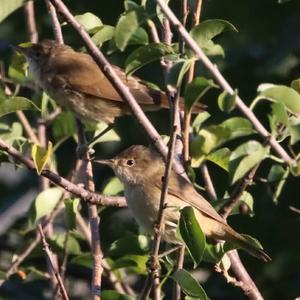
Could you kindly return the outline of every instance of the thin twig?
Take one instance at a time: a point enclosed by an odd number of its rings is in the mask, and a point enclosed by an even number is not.
[[[183,125],[183,153],[184,161],[185,165],[187,165],[189,161],[190,157],[189,156],[189,148],[190,132],[191,114],[191,110],[186,107],[185,106]],[[197,0],[197,1],[195,5],[195,11],[192,11],[193,15],[193,26],[195,26],[199,24],[200,20],[202,5],[202,0]],[[187,78],[187,83],[189,83],[194,79],[195,73],[195,61],[193,61],[190,66]],[[185,0],[183,2],[183,26],[186,27],[186,21],[188,16],[188,12],[190,11],[187,6],[188,6],[188,2],[189,1]],[[182,41],[182,47],[184,47],[184,43]]]
[[[110,196],[102,195],[91,192],[71,182],[57,174],[51,171],[46,169],[41,172],[41,175],[47,178],[55,184],[61,187],[67,191],[79,197],[83,200],[90,203],[99,205],[108,206],[112,206],[123,207],[127,206],[126,202],[124,197]],[[18,161],[25,165],[28,169],[36,171],[36,169],[33,161],[25,156],[20,152],[12,146],[8,144],[0,138],[0,149],[4,151]]]
[[[64,41],[61,28],[57,15],[55,7],[52,4],[49,0],[45,0],[46,5],[49,13],[52,25],[53,32],[55,37],[56,41],[62,44],[64,43]]]
[[[98,215],[97,206],[93,204],[88,204],[88,208],[89,220],[91,231],[91,249],[93,260],[93,272],[91,285],[92,291],[92,300],[101,300],[101,288],[103,268],[102,265],[102,253],[100,243],[100,234],[99,229],[100,219]],[[95,186],[93,180],[93,175],[92,166],[89,154],[87,150],[83,155],[81,162],[80,174],[84,174],[81,179],[82,182],[84,182],[85,186],[89,191],[94,192],[95,190]],[[84,147],[87,143],[85,135],[84,128],[80,120],[76,119],[78,138],[78,147]]]
[[[227,92],[232,95],[234,95],[234,90],[229,84],[220,72],[216,65],[213,64],[183,26],[164,0],[155,0],[161,9],[164,14],[170,21],[185,41],[210,72],[222,88]],[[240,110],[249,120],[260,135],[263,136],[268,143],[281,158],[289,165],[295,165],[296,163],[276,140],[265,128],[257,118],[253,112],[248,108],[238,95],[236,98],[236,105]]]
[[[32,252],[35,248],[40,242],[41,241],[41,237],[38,233],[35,238],[26,248],[21,254],[19,254],[10,267],[7,271],[6,274],[7,279],[9,276],[17,271],[20,265]],[[62,204],[63,198],[62,196],[61,198],[50,214],[43,220],[43,225],[42,223],[43,230],[47,230],[47,228],[53,221],[62,210],[63,208]]]
[[[29,0],[25,3],[24,8],[27,32],[30,42],[35,43],[38,41],[38,34],[35,19],[34,6],[34,2],[33,0]]]
[[[154,22],[150,19],[148,19],[147,22],[147,24],[150,30],[151,37],[153,41],[153,42],[158,43],[160,43],[160,39],[158,34],[157,29]]]
[[[184,258],[185,250],[185,246],[183,245],[179,248],[178,253],[178,255],[176,264],[174,270],[174,272],[178,270],[183,268]],[[174,287],[173,300],[180,300],[181,298],[181,288],[179,284],[177,283],[175,283]]]
[[[153,281],[154,300],[161,300],[160,294],[159,273],[159,266],[158,257],[163,227],[163,214],[167,199],[168,189],[169,180],[172,168],[172,164],[175,156],[175,146],[178,129],[175,124],[175,117],[179,110],[179,95],[177,95],[171,107],[171,117],[170,142],[169,147],[164,176],[164,179],[161,193],[159,209],[157,219],[155,226],[155,229],[153,245],[150,256],[152,262],[151,269]]]
[[[57,268],[56,268],[54,259],[53,258],[53,254],[50,250],[43,231],[42,225],[39,224],[38,227],[39,232],[41,236],[42,243],[48,259],[56,278],[61,294],[61,295],[64,300],[68,300],[69,298],[68,296],[65,288],[60,275]]]
[[[219,212],[219,213],[225,220],[229,216],[231,212],[239,201],[242,195],[246,189],[252,182],[258,168],[260,164],[256,164],[241,181],[236,187],[232,193],[231,194],[229,199],[221,208]]]
[[[206,191],[211,201],[215,201],[218,199],[217,196],[214,186],[206,164],[204,163],[201,167],[201,172],[204,182],[205,187],[205,191]]]
[[[138,122],[145,130],[150,139],[159,152],[166,158],[167,156],[167,148],[163,142],[160,136],[152,124],[148,119],[128,88],[117,75],[108,61],[103,54],[92,41],[89,35],[73,16],[68,9],[61,0],[50,0],[51,2],[56,8],[64,17],[69,24],[76,30],[81,37],[84,42],[86,47],[96,63],[111,83],[122,98],[128,105],[133,114],[136,118]],[[181,174],[185,174],[184,168],[178,160],[174,160],[174,168],[177,172]]]

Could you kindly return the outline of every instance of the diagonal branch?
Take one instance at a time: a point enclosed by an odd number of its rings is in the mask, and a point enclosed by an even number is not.
[[[157,3],[166,17],[167,17],[185,41],[210,72],[222,88],[227,92],[232,95],[234,94],[234,90],[229,84],[220,72],[216,65],[213,64],[183,26],[164,0],[156,0]],[[259,134],[265,138],[268,143],[273,149],[288,165],[292,165],[296,164],[295,160],[289,156],[289,155],[283,148],[276,140],[265,128],[260,122],[255,115],[246,105],[238,95],[236,98],[236,104],[242,113],[247,117]]]
[[[127,206],[126,202],[124,197],[115,197],[97,194],[89,191],[83,188],[78,185],[74,184],[56,173],[46,169],[41,172],[41,175],[47,178],[55,184],[85,201],[94,204],[106,206],[112,206],[123,207]],[[4,151],[19,162],[26,166],[28,169],[36,171],[36,169],[33,161],[25,156],[20,152],[12,146],[8,144],[0,138],[0,150]]]

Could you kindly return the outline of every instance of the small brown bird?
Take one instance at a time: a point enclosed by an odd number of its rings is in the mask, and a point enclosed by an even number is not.
[[[99,68],[90,55],[83,53],[74,51],[70,46],[60,44],[51,40],[47,40],[27,47],[16,46],[16,50],[24,54],[29,64],[29,68],[33,74],[39,86],[52,98],[64,107],[74,112],[79,118],[94,121],[103,121],[109,124],[113,123],[115,118],[131,112],[128,107],[106,77]],[[169,107],[168,99],[165,93],[147,87],[139,78],[131,76],[126,76],[125,72],[114,65],[114,68],[120,78],[129,88],[131,92],[144,111],[154,111]],[[200,104],[195,104],[193,112],[196,113],[202,111],[204,106]],[[181,99],[180,107],[183,108],[184,104]]]
[[[161,156],[155,151],[151,149],[140,145],[136,145],[129,148],[112,159],[96,161],[96,162],[110,166],[114,171],[117,177],[123,182],[125,190],[125,196],[129,207],[138,223],[148,232],[153,233],[154,224],[156,221],[159,208],[160,198],[165,166]],[[168,242],[173,243],[177,241],[176,234],[176,229],[180,214],[179,209],[189,205],[194,208],[195,215],[200,225],[202,230],[207,237],[219,240],[231,241],[252,255],[265,261],[270,261],[271,259],[261,248],[248,241],[245,237],[238,233],[227,224],[211,205],[211,204],[202,197],[187,180],[173,171],[169,179],[168,194],[166,199],[167,207],[164,211],[164,225],[162,237]]]

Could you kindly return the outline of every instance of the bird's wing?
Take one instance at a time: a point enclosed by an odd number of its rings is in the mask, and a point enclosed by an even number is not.
[[[52,61],[51,68],[56,70],[55,74],[64,78],[70,88],[79,92],[104,100],[110,100],[123,102],[122,98],[118,94],[115,89],[90,56],[86,54],[73,52],[76,54],[71,56],[66,54],[61,54],[60,56],[56,56]],[[166,97],[164,93],[150,89],[143,84],[141,82],[138,78],[132,76],[126,77],[125,73],[119,68],[114,66],[114,69],[120,78],[129,88],[132,94],[141,105],[159,105],[162,100],[166,100]]]
[[[208,201],[198,193],[194,188],[191,183],[189,183],[186,179],[172,171],[169,181],[168,189],[168,193],[179,198],[186,203],[191,206],[195,208],[201,212],[214,219],[221,223],[226,224],[222,218]]]

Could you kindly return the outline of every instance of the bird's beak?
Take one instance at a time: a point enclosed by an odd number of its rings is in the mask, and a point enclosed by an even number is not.
[[[11,48],[15,51],[16,51],[26,56],[28,52],[29,47],[28,49],[28,47],[24,47],[17,45],[11,45]]]
[[[108,159],[106,160],[95,160],[92,162],[96,163],[109,166],[112,167],[113,167],[114,164],[115,166],[116,160],[114,159]]]

